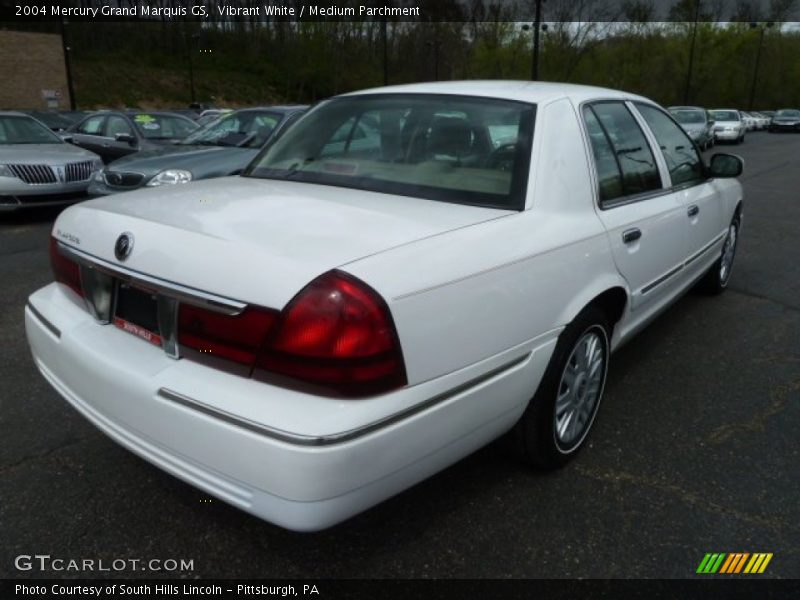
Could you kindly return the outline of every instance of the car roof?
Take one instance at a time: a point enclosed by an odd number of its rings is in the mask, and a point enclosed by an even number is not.
[[[386,93],[451,94],[506,99],[539,104],[566,97],[578,103],[596,99],[622,99],[652,102],[649,98],[613,89],[591,86],[550,82],[541,82],[498,80],[471,80],[467,81],[455,81],[409,84],[372,88],[342,95],[345,96]]]
[[[696,106],[671,106],[667,109],[671,111],[674,110],[686,110],[703,111],[707,110],[705,108]]]
[[[274,106],[268,106],[250,107],[239,109],[235,109],[226,114],[242,112],[261,111],[267,111],[285,113],[294,112],[300,110],[306,110],[310,107],[306,105],[276,105]]]
[[[145,114],[163,116],[177,116],[181,117],[186,118],[185,115],[175,112],[167,110],[160,110],[152,111],[135,109],[137,110],[125,109],[126,110],[114,111],[107,111],[110,113],[114,113],[123,114],[129,116],[134,115]]]

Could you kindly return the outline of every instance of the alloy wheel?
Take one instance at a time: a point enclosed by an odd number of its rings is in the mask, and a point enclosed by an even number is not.
[[[604,333],[593,327],[583,335],[575,345],[565,365],[558,388],[554,417],[554,429],[557,444],[562,451],[568,451],[580,444],[592,423],[597,410],[604,385],[606,373],[608,348]]]

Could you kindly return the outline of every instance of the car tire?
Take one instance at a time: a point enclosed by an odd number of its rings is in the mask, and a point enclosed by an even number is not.
[[[563,466],[577,454],[584,445],[596,417],[605,387],[610,353],[610,340],[612,329],[605,313],[595,306],[588,306],[561,333],[541,382],[522,416],[511,433],[518,453],[526,463],[541,469],[553,469]]]
[[[710,268],[699,282],[699,286],[702,291],[711,295],[719,295],[727,288],[734,262],[736,252],[739,240],[739,231],[741,221],[737,213],[730,225],[719,257]]]

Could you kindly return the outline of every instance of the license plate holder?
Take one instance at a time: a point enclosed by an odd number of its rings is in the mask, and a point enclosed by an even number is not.
[[[148,342],[159,347],[163,347],[162,337],[159,332],[158,315],[158,305],[156,295],[152,293],[125,283],[118,283],[116,297],[116,307],[113,322],[115,326]]]

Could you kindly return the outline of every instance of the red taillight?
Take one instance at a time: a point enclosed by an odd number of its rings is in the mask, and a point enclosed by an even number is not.
[[[377,293],[358,279],[340,272],[332,271],[321,276],[308,285],[288,304],[257,358],[256,368],[271,373],[275,373],[325,387],[344,395],[355,396],[381,393],[405,385],[407,381],[402,354],[394,325],[387,306]]]
[[[178,325],[178,341],[181,346],[192,348],[200,352],[223,358],[252,367],[259,349],[278,316],[277,311],[262,308],[250,307],[240,314],[233,316],[218,313],[182,303],[179,310]]]
[[[51,265],[55,280],[67,286],[80,296],[84,296],[81,284],[79,265],[64,256],[59,252],[57,239],[50,237],[50,255]]]

